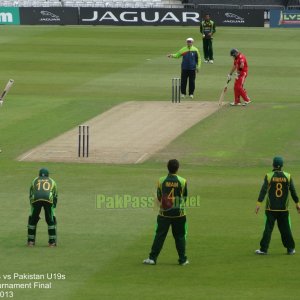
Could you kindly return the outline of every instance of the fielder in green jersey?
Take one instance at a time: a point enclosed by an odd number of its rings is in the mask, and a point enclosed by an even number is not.
[[[261,205],[264,200],[266,195],[266,205],[265,210],[266,218],[265,229],[260,244],[260,248],[254,252],[261,255],[267,254],[274,225],[276,221],[281,235],[282,242],[285,248],[287,248],[287,254],[295,254],[295,243],[292,235],[288,208],[289,202],[289,192],[291,195],[293,200],[296,204],[296,210],[300,213],[299,199],[296,192],[293,181],[289,173],[282,171],[283,164],[283,160],[280,156],[273,159],[273,171],[265,175],[264,181],[258,199],[255,211],[257,215]]]
[[[40,218],[39,216],[42,208],[44,208],[45,214],[45,218],[48,225],[48,231],[49,239],[48,243],[49,247],[55,247],[57,238],[56,233],[56,223],[55,210],[57,203],[58,198],[57,187],[56,183],[53,179],[49,177],[49,173],[48,170],[43,168],[39,172],[39,176],[34,179],[30,187],[29,197],[30,201],[31,209],[31,214],[28,221],[28,246],[34,246],[36,237],[36,230],[37,224]]]
[[[186,179],[177,175],[177,172],[179,168],[179,162],[175,159],[168,161],[168,175],[160,178],[158,183],[157,192],[157,197],[160,207],[159,214],[157,218],[157,222],[156,233],[149,257],[142,262],[145,264],[155,265],[158,256],[162,248],[170,226],[172,227],[172,233],[175,240],[176,248],[178,253],[179,259],[178,261],[180,265],[185,265],[189,263],[185,254],[186,246],[186,240],[187,228],[185,210],[184,208],[187,195],[187,186]]]
[[[204,63],[214,63],[213,50],[213,42],[212,44],[213,36],[216,31],[216,27],[215,22],[210,19],[210,15],[208,14],[209,13],[205,14],[204,19],[200,24],[200,33],[202,34],[203,40]]]

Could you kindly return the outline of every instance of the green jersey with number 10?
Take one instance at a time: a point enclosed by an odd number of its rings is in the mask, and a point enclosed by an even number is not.
[[[38,201],[45,201],[47,202],[56,204],[57,198],[57,187],[55,182],[52,178],[48,177],[41,176],[34,179],[31,185],[30,190],[30,200],[31,204]]]

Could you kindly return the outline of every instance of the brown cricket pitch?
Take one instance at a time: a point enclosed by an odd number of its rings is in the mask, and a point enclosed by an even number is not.
[[[141,163],[149,159],[152,155],[161,150],[177,137],[194,125],[219,109],[218,103],[209,101],[183,101],[180,103],[176,103],[157,101],[131,101],[120,104],[101,114],[83,123],[89,125],[90,131],[89,158],[78,158],[78,127],[73,129],[30,150],[18,157],[18,161],[59,162],[77,162],[94,163],[127,164]]]

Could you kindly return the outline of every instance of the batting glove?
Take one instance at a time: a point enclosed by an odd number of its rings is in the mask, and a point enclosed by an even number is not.
[[[231,73],[230,75],[229,73],[227,76],[228,81],[231,81],[232,77]]]

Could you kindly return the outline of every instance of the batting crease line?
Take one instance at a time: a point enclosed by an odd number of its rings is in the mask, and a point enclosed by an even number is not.
[[[149,153],[145,153],[134,163],[137,164],[138,163],[145,158],[148,154]]]
[[[32,151],[25,156],[20,159],[19,161],[23,161],[24,160],[35,152],[37,151],[35,150],[33,151]]]

